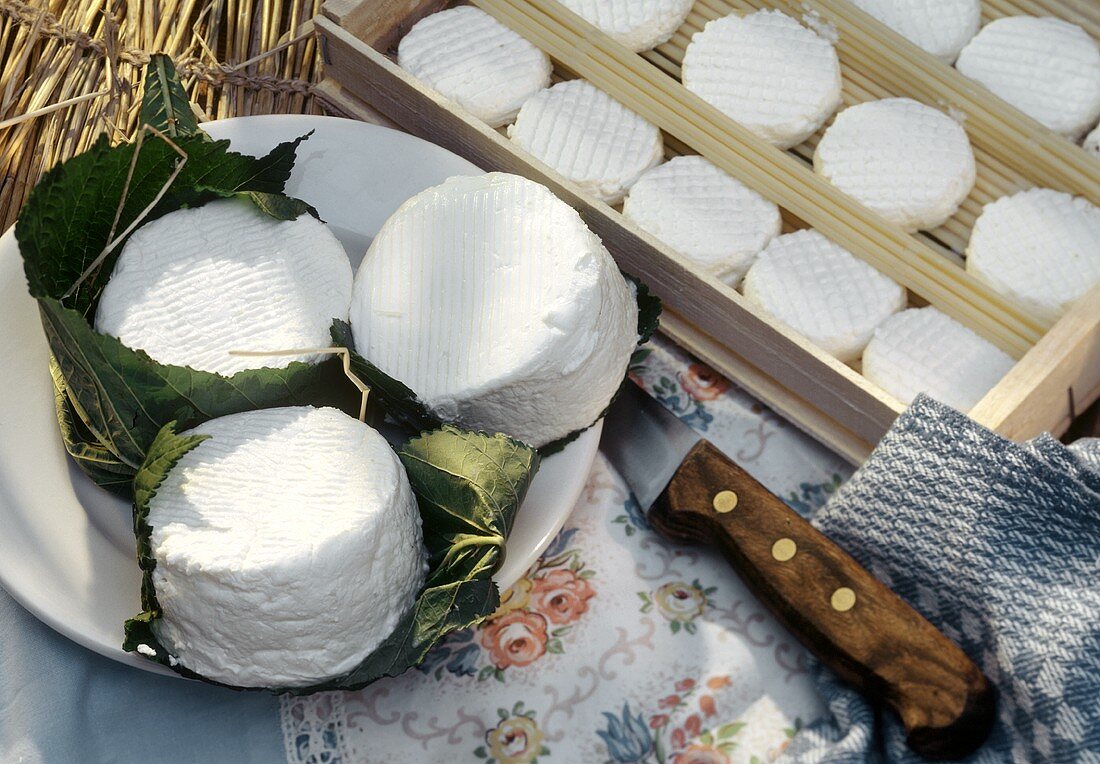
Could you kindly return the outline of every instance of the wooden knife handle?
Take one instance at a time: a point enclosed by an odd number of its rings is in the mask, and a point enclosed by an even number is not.
[[[982,745],[994,721],[994,693],[985,676],[963,651],[858,563],[704,439],[694,447],[648,515],[653,527],[675,541],[719,544],[736,571],[789,630],[825,664],[871,700],[892,707],[904,723],[910,748],[923,756],[942,759],[962,757]]]

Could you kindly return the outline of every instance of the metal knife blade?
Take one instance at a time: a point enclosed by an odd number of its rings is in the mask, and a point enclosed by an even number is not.
[[[701,440],[701,436],[636,385],[628,382],[606,417],[601,446],[605,454],[630,487],[643,511],[648,510],[664,490],[691,449]]]

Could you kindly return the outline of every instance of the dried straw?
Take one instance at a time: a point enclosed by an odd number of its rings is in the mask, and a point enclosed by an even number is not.
[[[0,231],[13,223],[28,193],[46,169],[86,149],[101,133],[116,141],[137,136],[143,67],[153,52],[166,52],[175,61],[182,80],[202,120],[263,113],[323,113],[323,106],[313,93],[313,84],[320,79],[320,65],[310,19],[320,10],[320,0],[0,0]]]

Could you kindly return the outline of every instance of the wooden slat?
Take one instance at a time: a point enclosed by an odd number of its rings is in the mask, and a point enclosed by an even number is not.
[[[1012,439],[1026,439],[1046,430],[1061,434],[1068,427],[1073,416],[1081,413],[1100,396],[1100,285],[1098,285],[1071,308],[1047,334],[970,413],[972,417]]]

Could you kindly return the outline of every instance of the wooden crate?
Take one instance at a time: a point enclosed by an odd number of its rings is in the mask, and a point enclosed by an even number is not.
[[[550,0],[471,0],[513,26],[515,13],[535,14],[548,7],[545,36],[534,41],[554,58],[557,77],[583,76],[637,110],[664,130],[668,154],[700,153],[752,187],[763,172],[783,177],[790,194],[773,200],[784,210],[785,230],[811,225],[910,288],[913,302],[932,304],[965,322],[1020,359],[1014,368],[970,413],[975,419],[1012,438],[1027,438],[1047,429],[1058,433],[1100,393],[1100,287],[1051,327],[997,296],[955,264],[982,203],[1020,188],[1041,184],[1082,195],[1100,204],[1100,162],[1002,103],[992,110],[973,83],[882,27],[843,0],[804,0],[793,11],[784,0],[700,0],[682,29],[666,44],[642,56],[616,50],[612,68],[606,57],[607,38]],[[402,35],[420,18],[451,4],[442,0],[328,0],[317,23],[328,79],[322,86],[322,95],[349,114],[367,117],[371,106],[411,132],[463,155],[485,169],[520,173],[545,184],[580,212],[625,270],[644,278],[666,303],[663,331],[852,461],[861,462],[904,406],[845,365],[749,306],[739,293],[669,250],[611,208],[588,195],[493,130],[397,67],[392,54]],[[838,30],[846,103],[899,94],[962,112],[979,162],[979,183],[959,213],[940,230],[916,236],[892,230],[884,247],[867,239],[868,219],[881,228],[881,220],[813,174],[805,162],[815,138],[787,153],[769,146],[703,103],[690,101],[720,133],[718,140],[695,133],[667,102],[672,99],[695,99],[677,83],[678,64],[689,36],[711,17],[760,7],[778,7],[798,17],[808,10]],[[904,55],[886,60],[872,56],[858,32],[870,22]],[[919,86],[906,85],[905,68],[920,64],[944,84],[931,94],[925,78]],[[632,70],[669,75],[648,91],[630,90]],[[1014,0],[1055,6],[1067,0]]]

